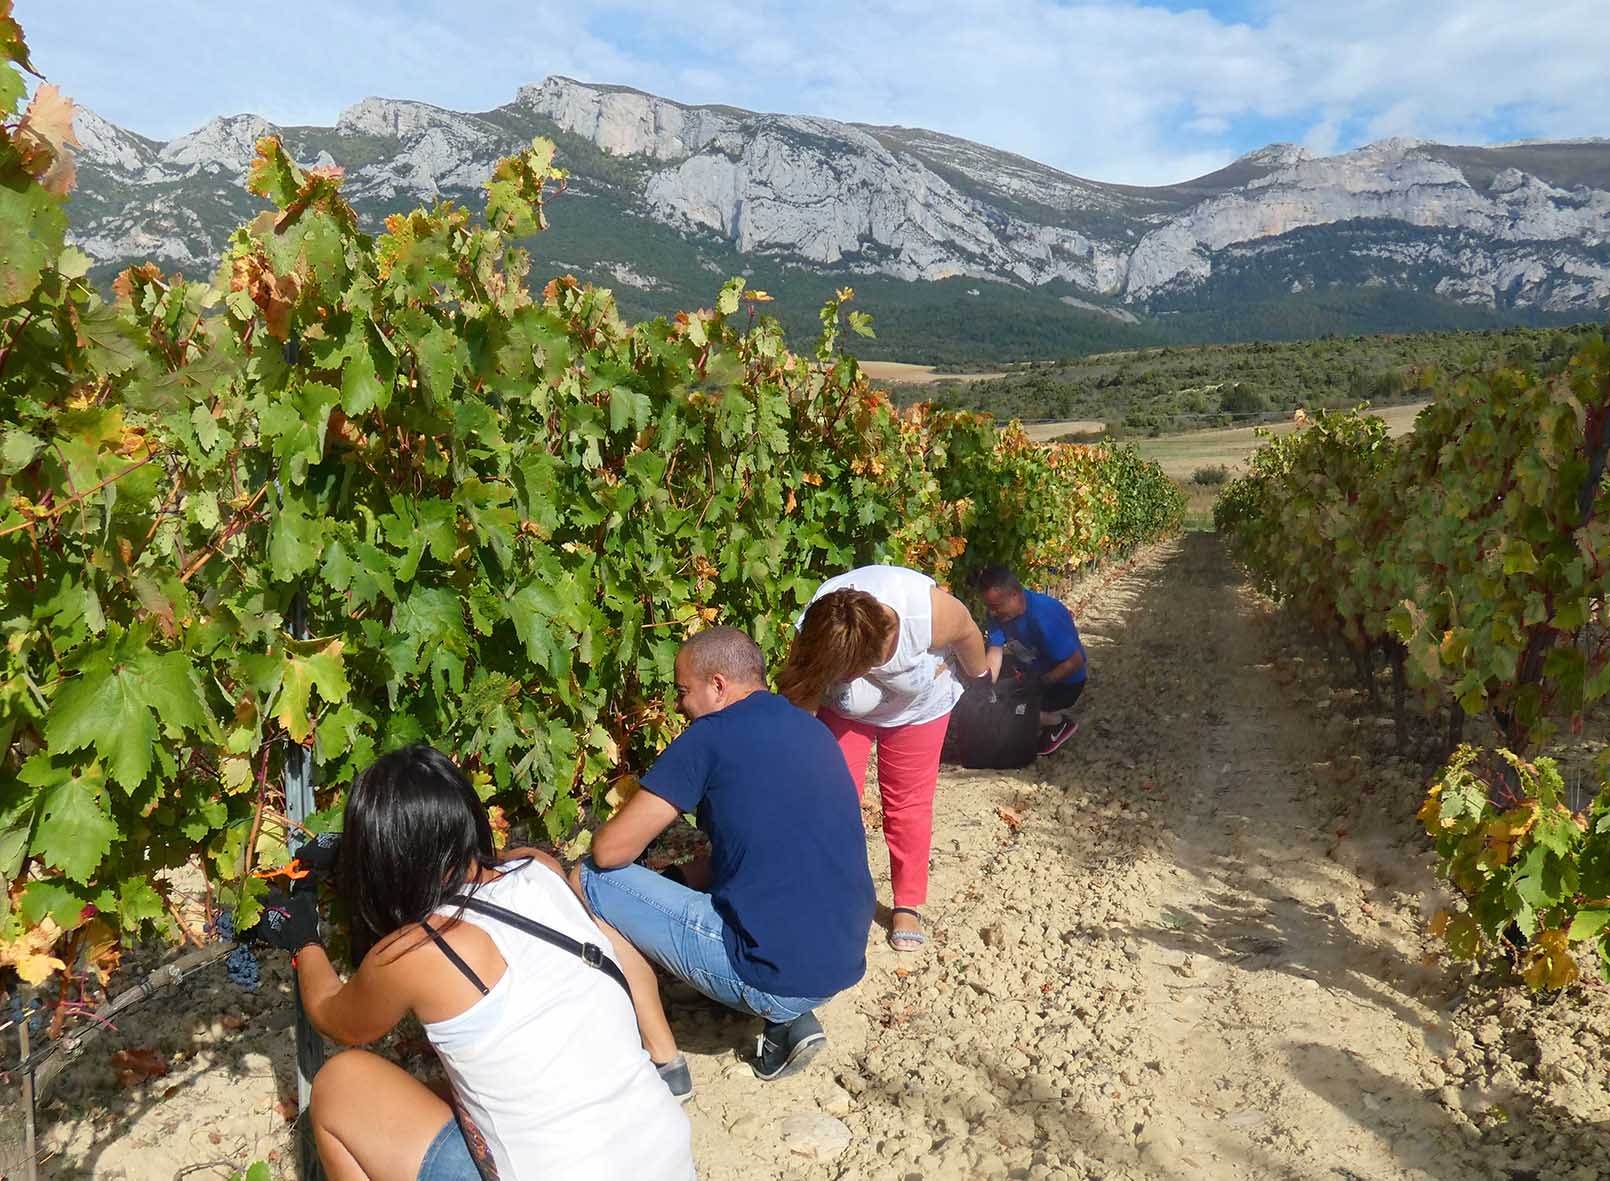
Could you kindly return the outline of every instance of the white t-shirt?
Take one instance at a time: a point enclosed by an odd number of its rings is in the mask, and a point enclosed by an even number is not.
[[[555,1178],[586,1178],[590,1181],[693,1181],[690,1123],[642,1048],[631,1000],[617,982],[572,954],[495,919],[467,911],[461,916],[490,935],[508,968],[487,995],[456,1017],[423,1025],[443,1064],[460,1102],[485,1139],[502,1181],[551,1181]],[[614,954],[607,941],[561,877],[542,864],[531,860],[478,889],[477,896]]]
[[[946,653],[933,653],[932,591],[936,583],[931,577],[905,567],[874,565],[855,569],[825,581],[813,596],[812,603],[834,591],[849,588],[869,593],[895,612],[901,622],[894,656],[863,677],[828,687],[823,705],[842,717],[883,728],[926,723],[949,714],[964,689],[946,663]],[[803,613],[795,626],[803,625]]]

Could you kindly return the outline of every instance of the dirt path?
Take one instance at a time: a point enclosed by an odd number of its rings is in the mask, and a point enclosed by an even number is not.
[[[934,943],[923,957],[898,957],[875,931],[866,981],[823,1013],[832,1044],[804,1075],[760,1085],[737,1056],[752,1045],[754,1025],[683,992],[669,995],[672,1021],[691,1057],[699,1092],[691,1108],[701,1175],[709,1181],[958,1178],[1233,1178],[1452,1181],[1610,1177],[1610,1159],[1589,1125],[1610,1117],[1599,1043],[1610,1024],[1602,1004],[1555,1021],[1500,993],[1472,1001],[1441,969],[1423,963],[1422,918],[1438,901],[1410,823],[1420,771],[1375,753],[1382,730],[1353,693],[1331,691],[1327,672],[1295,656],[1269,609],[1246,592],[1211,534],[1166,545],[1090,592],[1078,612],[1094,668],[1080,735],[1057,755],[1020,774],[947,772],[941,780],[929,914]],[[288,1083],[286,1000],[270,990],[247,1002],[222,983],[148,1015],[129,1040],[184,1055],[172,1076],[135,1091],[112,1091],[106,1066],[85,1063],[52,1112],[53,1175],[166,1179],[185,1166],[285,1152],[287,1135],[273,1105]],[[887,898],[886,855],[876,832],[869,848]],[[1575,1127],[1547,1106],[1553,1098],[1575,1109]],[[240,1032],[219,1025],[228,1016],[247,1018]]]

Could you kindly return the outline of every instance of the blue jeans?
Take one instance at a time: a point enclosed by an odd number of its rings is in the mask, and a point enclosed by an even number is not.
[[[595,916],[610,925],[647,958],[704,995],[731,1008],[760,1016],[773,1023],[786,1023],[823,1004],[829,998],[785,996],[764,992],[745,982],[735,970],[725,942],[726,923],[714,907],[711,895],[690,889],[638,864],[600,871],[588,857],[579,864],[583,890]]]
[[[450,1117],[432,1140],[422,1160],[417,1176],[417,1181],[481,1181],[481,1175],[459,1126],[454,1118]]]

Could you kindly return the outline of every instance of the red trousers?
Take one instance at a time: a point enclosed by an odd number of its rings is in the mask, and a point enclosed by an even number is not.
[[[859,793],[863,791],[871,748],[876,743],[878,754],[878,780],[883,810],[883,828],[889,852],[894,905],[917,908],[926,903],[934,799],[941,751],[950,715],[926,723],[887,728],[846,719],[826,708],[818,715],[838,740]]]

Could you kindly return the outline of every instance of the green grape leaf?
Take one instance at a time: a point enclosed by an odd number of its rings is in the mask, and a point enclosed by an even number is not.
[[[1596,938],[1610,923],[1610,909],[1580,910],[1574,917],[1567,936],[1571,942],[1578,942]]]
[[[291,654],[286,656],[279,697],[276,702],[276,717],[294,741],[303,743],[312,732],[309,704],[312,691],[316,687],[322,700],[328,705],[337,705],[343,702],[350,690],[343,663],[343,642],[336,638],[311,655],[301,656]]]
[[[438,325],[419,340],[416,349],[419,360],[421,378],[426,392],[440,404],[447,404],[452,397],[456,372],[467,366],[469,359],[468,350],[463,340],[447,327]]]
[[[158,726],[146,704],[139,677],[130,667],[116,668],[105,662],[96,662],[61,687],[52,704],[46,730],[47,740],[53,752],[66,753],[92,746],[106,762],[111,777],[130,790],[144,779],[152,763],[152,748],[158,736]]]
[[[85,902],[84,896],[62,881],[36,881],[29,884],[22,896],[20,911],[23,921],[30,926],[37,926],[47,917],[65,931],[73,930],[81,924]]]
[[[42,755],[37,755],[24,766],[23,776],[43,788],[42,810],[31,851],[49,865],[61,870],[68,878],[81,884],[88,883],[118,835],[118,826],[104,808],[102,777],[97,763],[73,769],[56,768]]]
[[[166,912],[162,898],[144,877],[128,877],[120,883],[118,895],[119,899],[118,913],[119,921],[125,930],[136,930],[142,923],[159,921]]]
[[[305,515],[299,503],[291,499],[275,514],[269,535],[268,558],[274,578],[281,582],[290,582],[315,567],[321,556],[324,533],[320,522]]]
[[[160,653],[146,651],[127,663],[114,665],[103,651],[90,660],[77,676],[67,681],[55,696],[46,725],[46,738],[53,752],[66,753],[92,746],[107,764],[111,777],[130,791],[142,782],[149,772],[159,730],[176,737],[187,731],[209,732],[210,723],[195,675],[187,657],[180,652]]]
[[[90,362],[98,371],[109,376],[117,376],[127,372],[139,364],[144,354],[133,329],[110,304],[80,314],[78,330]]]
[[[27,467],[44,446],[42,440],[19,428],[14,428],[6,432],[0,443],[0,475],[13,475]]]
[[[61,203],[38,184],[13,185],[0,185],[0,240],[6,244],[0,255],[0,308],[23,303],[39,284],[44,271],[61,252],[67,227],[67,219]],[[0,73],[11,74],[10,69],[4,69]]]

